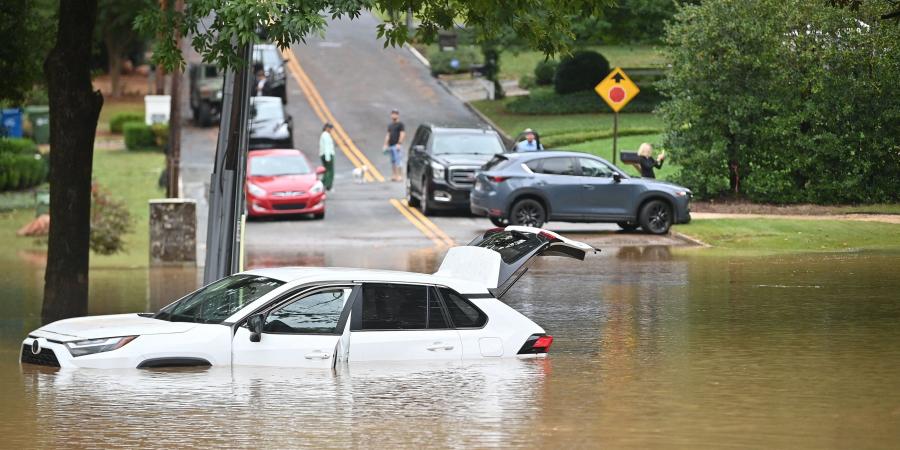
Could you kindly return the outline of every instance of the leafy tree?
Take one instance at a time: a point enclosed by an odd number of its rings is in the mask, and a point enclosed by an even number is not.
[[[7,101],[13,104],[17,104],[25,100],[27,93],[37,84],[41,82],[42,75],[41,64],[52,43],[53,33],[43,28],[47,18],[55,12],[55,8],[46,0],[11,0],[0,9],[0,71],[3,75],[0,79],[0,101]]]
[[[900,87],[900,27],[881,18],[891,9],[890,1],[871,1],[851,10],[823,1],[785,0],[726,0],[682,7],[667,32],[672,69],[663,87],[670,98],[660,109],[669,127],[666,144],[673,158],[683,166],[680,181],[706,197],[728,193],[766,202],[814,202],[823,203],[896,201],[900,196],[895,183],[900,177]]]
[[[438,30],[452,27],[457,20],[477,30],[481,39],[489,40],[507,25],[527,44],[548,54],[567,50],[571,38],[572,14],[587,16],[597,14],[605,0],[553,0],[524,2],[481,0],[422,0],[403,2],[383,0],[187,0],[183,13],[153,7],[143,11],[134,23],[141,32],[159,36],[154,58],[169,69],[184,67],[184,58],[176,42],[176,32],[191,37],[191,44],[205,60],[228,68],[242,64],[237,55],[237,47],[260,41],[256,31],[265,31],[269,38],[283,48],[325,28],[328,17],[358,17],[363,10],[411,10],[421,21],[414,35],[424,41],[434,40]],[[45,322],[86,313],[90,226],[91,172],[94,138],[99,112],[103,102],[102,95],[92,89],[88,64],[98,8],[98,0],[66,0],[59,3],[58,38],[45,62],[44,70],[48,80],[51,111],[51,220],[42,318]],[[385,40],[385,45],[398,45],[412,38],[406,25],[397,18],[376,28],[377,36]]]
[[[122,92],[120,80],[123,58],[132,47],[141,40],[142,35],[135,30],[133,24],[139,12],[145,9],[158,6],[151,0],[98,0],[97,27],[96,33],[106,49],[111,86],[111,97],[119,97]]]

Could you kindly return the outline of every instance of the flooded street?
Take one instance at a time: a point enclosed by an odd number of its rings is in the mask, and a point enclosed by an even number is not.
[[[854,253],[764,256],[729,256],[703,250],[662,247],[610,247],[583,262],[545,257],[504,297],[509,304],[545,328],[556,339],[548,359],[346,366],[330,371],[229,368],[150,370],[60,370],[19,366],[20,340],[39,323],[41,271],[5,261],[0,336],[0,435],[6,448],[57,447],[128,447],[167,448],[204,447],[521,447],[564,448],[598,446],[642,448],[898,448],[900,442],[900,253]],[[145,270],[107,271],[93,277],[91,314],[146,310],[161,305],[160,290],[185,290],[195,278],[193,272],[149,273]],[[428,271],[441,259],[428,251],[393,252],[385,259],[360,261],[359,265]],[[302,256],[305,264],[352,264],[352,256],[335,261],[326,254]],[[292,257],[257,259],[249,255],[251,265],[289,264]]]

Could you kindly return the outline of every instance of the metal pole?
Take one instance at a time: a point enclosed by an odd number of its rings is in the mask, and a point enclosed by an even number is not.
[[[241,223],[244,210],[244,178],[249,132],[248,128],[250,91],[252,83],[250,61],[251,45],[247,44],[238,50],[238,55],[243,62],[243,66],[227,71],[224,80],[222,108],[220,126],[213,173],[210,180],[209,207],[206,262],[204,270],[204,285],[238,271],[240,267],[241,233]]]
[[[613,165],[617,166],[617,141],[618,119],[618,112],[614,112],[613,140],[613,144],[612,161]]]

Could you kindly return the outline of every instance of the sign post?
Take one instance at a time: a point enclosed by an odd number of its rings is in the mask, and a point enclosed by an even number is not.
[[[621,68],[616,67],[609,73],[607,77],[595,86],[594,90],[608,105],[614,112],[613,137],[613,144],[612,163],[616,166],[617,150],[618,118],[618,112],[634,98],[640,91],[636,84],[634,84]]]

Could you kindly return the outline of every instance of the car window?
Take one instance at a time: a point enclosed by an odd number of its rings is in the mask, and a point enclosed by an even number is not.
[[[574,158],[564,157],[556,157],[552,158],[547,158],[542,161],[540,172],[541,173],[552,175],[575,175],[575,169]]]
[[[311,170],[304,157],[299,155],[292,156],[288,155],[282,155],[278,156],[255,156],[250,159],[250,165],[249,176],[268,176],[299,175],[310,174]]]
[[[153,318],[175,322],[189,322],[215,324],[219,324],[248,304],[260,298],[285,283],[265,277],[249,275],[234,275],[214,282],[199,290],[161,309]]]
[[[395,284],[366,284],[363,288],[361,323],[361,330],[398,330],[425,329],[427,325],[427,287],[423,286]]]
[[[428,320],[427,329],[445,329],[450,328],[446,320],[438,298],[432,289],[429,293],[429,301]]]
[[[283,63],[282,57],[274,47],[258,47],[254,48],[253,63],[255,64],[261,64],[267,70],[282,65]]]
[[[495,135],[485,133],[481,134],[467,133],[454,134],[450,133],[442,133],[434,135],[433,152],[435,155],[444,154],[465,154],[488,155],[502,153],[504,150],[501,142]]]
[[[205,78],[214,78],[218,76],[218,67],[213,65],[205,65],[204,68]]]
[[[537,173],[541,173],[540,168],[542,160],[540,159],[534,159],[536,160],[529,161],[525,164],[532,172]]]
[[[597,160],[586,158],[579,158],[579,162],[581,167],[581,172],[582,176],[595,177],[612,177],[614,172],[609,166]]]
[[[488,171],[493,169],[500,170],[504,168],[509,165],[510,160],[507,156],[500,154],[496,155],[483,166],[481,170]]]
[[[484,326],[487,320],[487,316],[469,301],[449,288],[441,288],[440,291],[455,328],[479,328]]]
[[[336,328],[344,305],[351,289],[332,289],[303,296],[269,313],[265,321],[263,331],[267,333],[328,334],[337,332]]]
[[[251,115],[253,122],[262,122],[275,120],[280,121],[284,120],[284,112],[280,101],[253,101],[251,105],[252,106]]]

